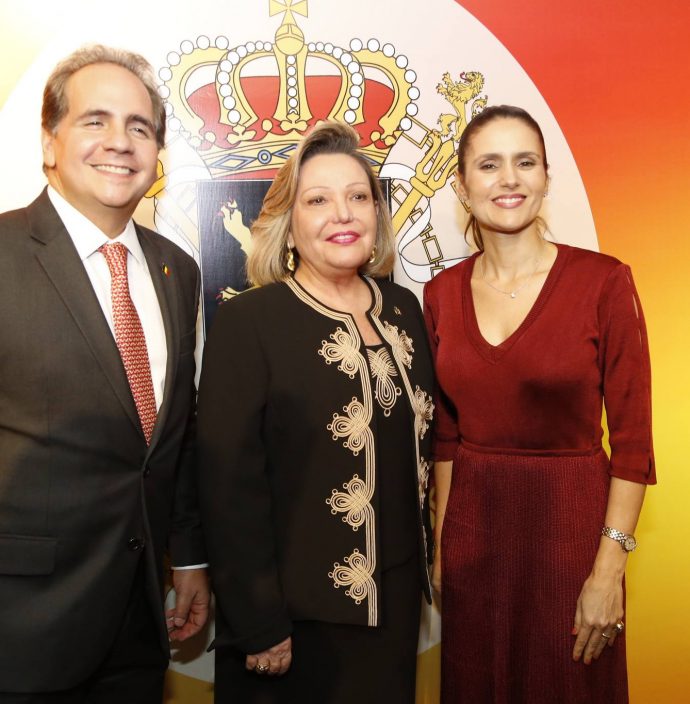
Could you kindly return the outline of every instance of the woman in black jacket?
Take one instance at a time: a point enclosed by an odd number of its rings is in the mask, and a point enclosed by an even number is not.
[[[389,212],[368,162],[356,151],[359,139],[353,128],[330,121],[315,128],[277,175],[252,230],[254,246],[248,262],[248,276],[257,287],[221,306],[207,342],[199,395],[199,432],[201,499],[217,605],[216,702],[414,702],[416,649],[422,591],[429,600],[427,487],[433,377],[422,316],[415,295],[385,279],[393,268],[394,240]]]

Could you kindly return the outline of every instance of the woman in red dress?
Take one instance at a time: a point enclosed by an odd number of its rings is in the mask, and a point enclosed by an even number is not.
[[[459,142],[457,192],[472,212],[468,228],[479,251],[426,284],[425,311],[438,377],[435,459],[437,555],[432,579],[442,596],[442,701],[477,704],[574,702],[621,703],[628,702],[624,626],[624,573],[647,484],[655,483],[651,434],[650,371],[644,319],[629,268],[612,257],[544,240],[545,225],[538,215],[550,181],[542,131],[532,117],[518,107],[500,106],[488,108],[470,122]],[[602,403],[606,409],[611,449],[610,460],[602,448]]]

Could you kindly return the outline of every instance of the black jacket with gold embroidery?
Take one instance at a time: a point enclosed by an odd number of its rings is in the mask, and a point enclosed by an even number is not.
[[[202,512],[217,603],[217,644],[232,644],[247,653],[258,652],[281,641],[290,634],[292,621],[305,619],[376,626],[381,612],[378,506],[374,403],[376,398],[361,337],[352,317],[325,307],[292,280],[248,291],[220,307],[206,344],[198,405],[199,468]],[[416,457],[408,464],[416,469],[419,501],[419,539],[427,559],[420,558],[421,583],[428,600],[430,593],[426,564],[430,561],[427,489],[429,470],[433,379],[432,364],[419,303],[410,291],[390,282],[366,280],[371,289],[373,305],[367,316],[393,361],[401,401],[408,403]]]

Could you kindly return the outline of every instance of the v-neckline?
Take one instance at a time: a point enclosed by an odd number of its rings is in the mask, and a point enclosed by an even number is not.
[[[476,253],[466,264],[462,281],[462,291],[463,311],[467,333],[477,351],[490,362],[498,362],[526,332],[539,315],[546,303],[562,270],[567,258],[568,250],[567,246],[556,243],[557,255],[538,295],[534,303],[520,324],[507,338],[497,345],[493,345],[485,339],[479,327],[475,309],[471,283],[472,275],[480,253]]]

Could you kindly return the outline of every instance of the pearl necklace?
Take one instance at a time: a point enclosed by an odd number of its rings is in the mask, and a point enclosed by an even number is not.
[[[506,291],[499,288],[494,285],[487,280],[485,275],[484,256],[485,256],[483,252],[480,258],[481,273],[482,279],[491,289],[504,295],[510,296],[511,299],[515,299],[518,293],[522,291],[529,283],[538,270],[541,258],[541,255],[537,257],[534,269],[523,284],[517,288],[511,291]]]

